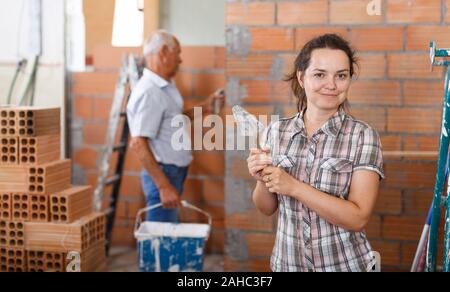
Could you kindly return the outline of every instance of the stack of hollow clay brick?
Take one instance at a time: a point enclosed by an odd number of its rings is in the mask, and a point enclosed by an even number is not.
[[[71,160],[60,160],[60,108],[53,108],[17,107],[19,108],[0,107],[0,271],[7,272],[35,271],[39,272],[92,271],[104,271],[106,261],[105,252],[105,214],[93,212],[93,189],[89,186],[71,186]]]

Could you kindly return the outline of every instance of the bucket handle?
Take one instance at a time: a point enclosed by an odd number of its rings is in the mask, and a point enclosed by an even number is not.
[[[208,234],[206,240],[210,239],[209,238],[212,226],[212,218],[210,214],[191,204],[186,201],[182,200],[184,201],[181,201],[181,205],[185,208],[188,208],[198,212],[204,215],[208,218],[208,224],[210,228],[209,229]],[[137,232],[142,222],[142,216],[146,213],[155,209],[163,207],[162,203],[160,203],[145,208],[138,211],[135,223],[135,233]]]

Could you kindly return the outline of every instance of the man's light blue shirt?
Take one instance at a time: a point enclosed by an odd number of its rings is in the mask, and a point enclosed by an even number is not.
[[[182,97],[175,85],[167,81],[148,69],[144,69],[144,73],[132,93],[127,108],[127,116],[132,137],[144,137],[149,139],[149,143],[156,159],[159,163],[175,165],[179,167],[186,167],[190,165],[193,159],[192,150],[175,150],[171,143],[173,135],[180,130],[181,126],[176,127],[172,127],[172,121],[175,117],[183,114],[183,110],[184,102]],[[186,141],[182,141],[185,149],[191,149],[191,141],[188,129],[184,128],[185,133],[184,136]]]

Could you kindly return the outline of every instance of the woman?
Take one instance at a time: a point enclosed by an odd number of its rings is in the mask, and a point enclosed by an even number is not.
[[[348,113],[348,92],[355,72],[356,60],[354,52],[345,40],[335,34],[327,34],[316,38],[307,43],[296,59],[294,72],[287,78],[298,101],[299,114],[292,118],[280,120],[269,127],[266,143],[271,149],[252,150],[247,162],[250,173],[258,182],[253,194],[254,205],[265,215],[270,216],[279,211],[277,237],[271,260],[272,271],[370,271],[374,269],[376,262],[370,245],[363,230],[370,218],[377,198],[380,180],[384,178],[381,142],[378,133],[368,125],[351,117]]]

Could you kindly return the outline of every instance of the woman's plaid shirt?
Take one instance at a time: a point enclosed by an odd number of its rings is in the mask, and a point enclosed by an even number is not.
[[[368,125],[349,116],[343,110],[339,110],[312,138],[308,139],[303,119],[303,114],[299,114],[292,118],[281,120],[271,125],[268,129],[266,141],[271,146],[273,158],[277,166],[284,168],[289,174],[301,181],[325,193],[347,201],[353,172],[360,170],[367,170],[374,171],[384,178],[383,168],[382,147],[378,133]],[[351,232],[330,223],[320,217],[313,211],[298,201],[287,196],[279,195],[278,200],[279,204],[278,229],[276,240],[271,260],[271,267],[273,271],[365,271],[371,269],[374,264],[374,256],[370,245],[364,232]]]

